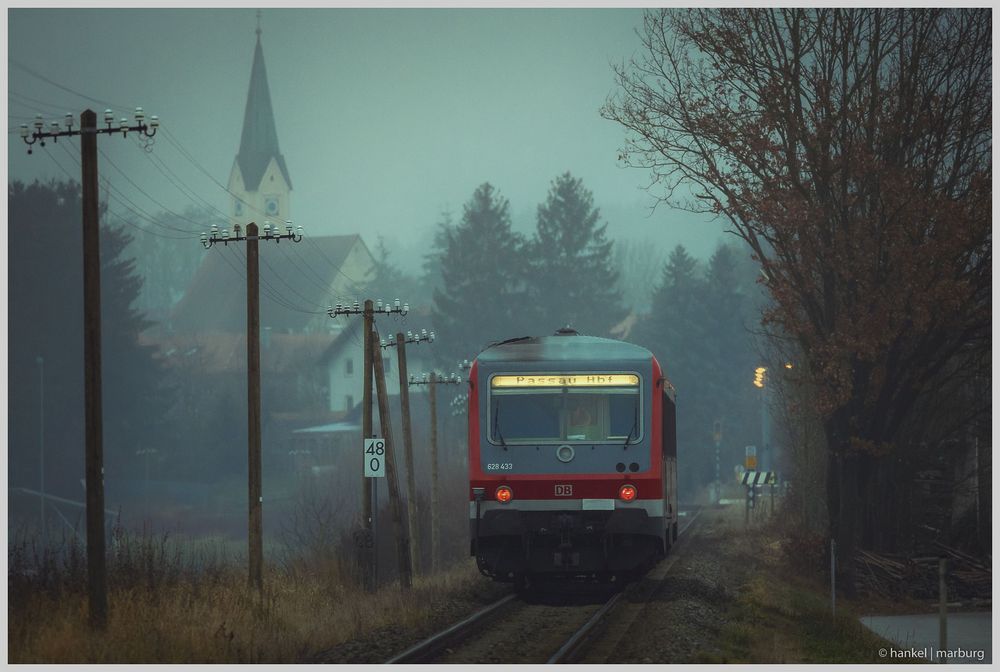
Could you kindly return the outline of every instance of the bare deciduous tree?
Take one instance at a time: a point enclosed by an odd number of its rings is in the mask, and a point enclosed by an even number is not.
[[[662,199],[693,210],[713,212],[727,219],[760,261],[774,306],[764,317],[797,340],[818,387],[817,403],[828,445],[827,494],[831,533],[846,558],[871,535],[879,471],[888,468],[907,422],[970,347],[988,347],[990,323],[991,247],[991,19],[989,10],[739,9],[646,12],[643,57],[615,69],[620,90],[602,109],[603,116],[621,123],[630,132],[622,160],[651,170]],[[844,562],[846,587],[853,588],[852,562]]]

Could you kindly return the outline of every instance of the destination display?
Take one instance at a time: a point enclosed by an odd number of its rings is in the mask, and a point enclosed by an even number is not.
[[[493,377],[491,381],[491,388],[555,387],[591,387],[624,386],[638,387],[639,383],[639,375],[614,373],[610,374],[591,374],[563,374],[559,375],[545,374],[499,375]]]

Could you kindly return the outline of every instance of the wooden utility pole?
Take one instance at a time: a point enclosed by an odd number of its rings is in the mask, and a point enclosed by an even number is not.
[[[92,626],[103,629],[107,623],[107,601],[104,511],[102,399],[100,251],[99,234],[99,208],[96,113],[88,109],[81,114],[81,140],[83,243],[85,431],[85,452],[87,555],[89,591],[89,618]]]
[[[372,376],[374,363],[373,322],[373,301],[369,299],[364,301],[363,320],[363,343],[364,357],[363,380],[363,438],[373,438],[372,389]],[[373,479],[365,476],[362,468],[362,498],[363,522],[365,529],[365,546],[367,553],[363,553],[364,563],[365,584],[370,592],[374,592],[376,588],[377,539],[374,538],[372,497],[373,493]]]
[[[417,511],[417,495],[413,456],[408,377],[405,345],[406,339],[402,332],[397,332],[396,337],[396,344],[398,356],[398,372],[402,419],[404,454],[407,472],[407,524],[410,543],[410,560],[413,571],[417,572],[420,563],[419,536],[416,529]]]
[[[262,551],[262,507],[261,420],[260,351],[258,226],[251,222],[246,228],[247,252],[247,359],[248,383],[248,475],[249,527],[249,584],[260,592],[263,588],[262,573],[263,562]]]
[[[440,537],[438,503],[438,458],[437,435],[437,408],[436,399],[437,379],[436,372],[431,371],[430,376],[429,394],[430,402],[431,442],[431,547],[432,572],[436,573],[439,569],[440,563]]]
[[[47,132],[41,115],[36,115],[32,131],[27,124],[21,124],[19,135],[28,147],[28,154],[33,153],[31,148],[37,141],[44,148],[46,139],[79,135],[81,139],[81,175],[83,242],[85,442],[85,465],[89,618],[92,626],[103,629],[107,623],[107,609],[104,508],[102,399],[99,212],[97,135],[121,133],[123,139],[130,132],[149,138],[154,137],[160,124],[157,116],[152,116],[147,125],[142,107],[136,107],[134,126],[123,119],[116,125],[112,110],[104,110],[105,128],[97,128],[97,114],[88,109],[80,114],[80,128],[75,130],[72,114],[65,115],[65,131],[54,121]]]
[[[395,535],[397,539],[397,552],[401,586],[405,589],[412,587],[412,569],[410,561],[409,541],[407,531],[403,528],[398,481],[398,473],[395,464],[391,424],[383,361],[380,352],[375,354],[374,375],[378,398],[380,427],[385,446],[386,473],[390,498],[390,507]],[[373,343],[378,342],[377,334],[373,332],[370,337]]]
[[[439,491],[438,439],[437,422],[437,400],[436,387],[441,384],[460,384],[461,380],[457,373],[440,379],[435,371],[429,374],[423,373],[423,380],[411,380],[409,384],[418,385],[429,385],[429,391],[431,432],[430,440],[431,446],[431,564],[433,573],[438,570],[440,562],[440,532],[438,507]]]
[[[220,233],[216,224],[212,228],[211,237],[206,233],[201,234],[201,243],[207,249],[218,243],[226,245],[243,241],[247,243],[246,297],[247,303],[247,328],[248,452],[248,584],[262,594],[263,585],[262,514],[261,415],[259,287],[259,228],[252,222],[246,226],[246,235],[242,235],[239,225],[234,225],[234,236],[230,237],[227,229]],[[291,221],[286,221],[287,233],[281,235],[277,226],[273,228],[265,224],[263,240],[278,243],[282,240],[302,241],[302,227],[298,226],[298,233],[293,233]]]

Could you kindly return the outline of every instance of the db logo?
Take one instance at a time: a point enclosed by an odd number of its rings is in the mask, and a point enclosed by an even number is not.
[[[555,496],[572,496],[573,492],[573,488],[572,484],[558,484],[554,486],[554,492]]]

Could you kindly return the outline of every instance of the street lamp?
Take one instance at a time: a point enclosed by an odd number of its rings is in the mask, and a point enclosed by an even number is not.
[[[767,367],[760,366],[755,369],[755,375],[753,384],[760,389],[761,419],[761,448],[762,458],[760,468],[763,472],[772,468],[770,460],[771,459],[768,435],[768,419],[767,396],[766,384],[767,380]]]

